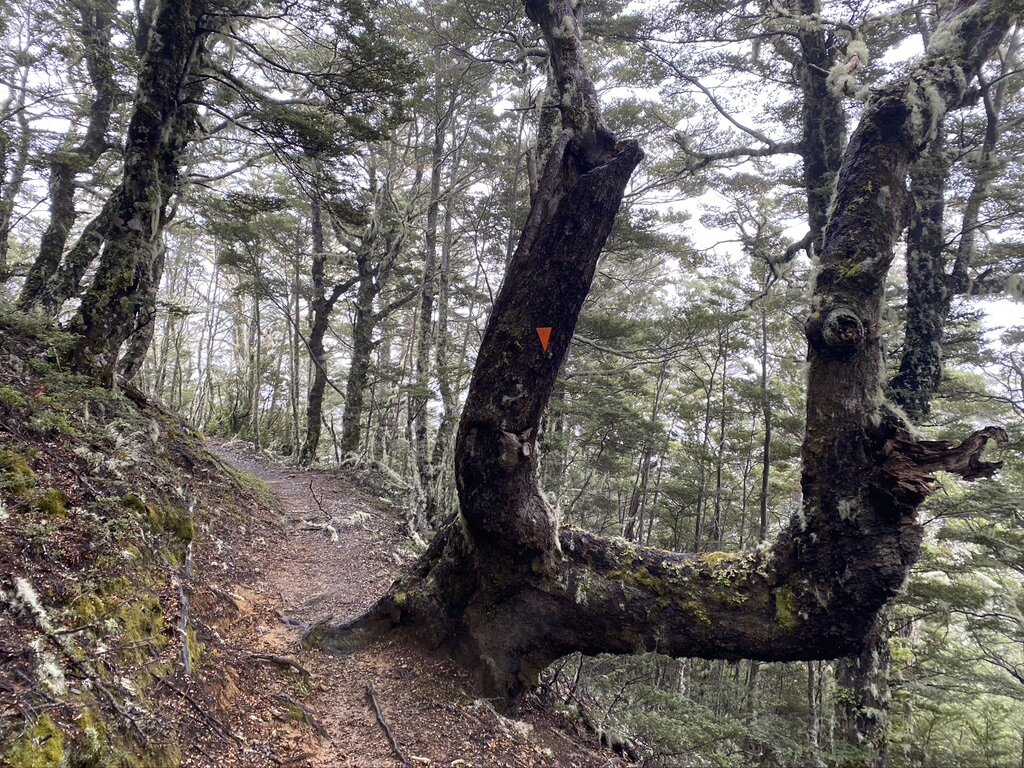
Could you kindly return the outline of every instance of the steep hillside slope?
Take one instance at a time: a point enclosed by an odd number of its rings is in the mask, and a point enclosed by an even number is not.
[[[20,768],[95,766],[175,766],[614,765],[619,761],[570,721],[539,705],[509,720],[466,693],[460,671],[396,640],[341,659],[298,648],[301,627],[324,613],[354,615],[388,587],[397,570],[415,557],[404,542],[402,516],[361,477],[281,467],[233,446],[210,445],[182,421],[132,391],[112,392],[68,371],[61,363],[70,338],[0,307],[0,764]],[[266,478],[269,484],[235,468],[232,461]]]
[[[0,755],[14,767],[33,766],[180,765],[186,742],[214,726],[193,714],[207,710],[188,690],[205,668],[217,669],[202,628],[217,614],[189,604],[198,583],[215,590],[220,573],[235,579],[252,567],[244,545],[274,523],[271,494],[259,482],[234,470],[205,449],[202,438],[178,419],[136,395],[107,390],[67,371],[60,362],[70,338],[0,309],[0,667]]]

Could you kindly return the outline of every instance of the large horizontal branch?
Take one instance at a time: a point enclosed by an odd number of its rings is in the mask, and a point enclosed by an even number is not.
[[[913,521],[892,521],[898,535],[857,536],[854,550],[837,541],[820,541],[815,559],[806,558],[796,540],[812,533],[796,519],[772,546],[743,553],[683,554],[639,546],[569,528],[559,531],[561,555],[550,574],[530,580],[474,616],[479,579],[474,549],[458,521],[438,535],[414,572],[398,581],[374,608],[352,622],[335,625],[326,622],[313,628],[307,639],[333,651],[346,651],[370,641],[394,626],[409,626],[433,647],[459,646],[466,642],[499,665],[512,670],[523,685],[531,685],[545,665],[574,650],[588,654],[656,651],[678,657],[788,661],[839,658],[858,650],[871,624],[869,618],[898,592],[903,580],[902,561],[905,548],[916,546],[920,533]],[[979,459],[989,440],[1005,441],[1004,431],[990,427],[974,433],[956,447],[938,441],[887,446],[892,460],[872,477],[874,494],[928,493],[936,486],[930,473],[943,469],[970,479],[988,476],[999,466]],[[864,522],[850,509],[850,519],[837,524],[852,537]],[[466,611],[472,620],[470,636],[465,635]],[[911,475],[919,483],[911,489],[903,484]]]

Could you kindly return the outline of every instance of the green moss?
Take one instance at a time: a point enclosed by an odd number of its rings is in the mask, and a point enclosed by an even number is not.
[[[796,595],[791,586],[782,586],[775,590],[776,619],[783,628],[791,630],[797,626],[798,622],[798,605]]]
[[[44,714],[30,725],[14,742],[5,754],[6,761],[10,768],[63,768],[66,759],[64,735],[50,716]]]
[[[141,515],[147,515],[147,507],[144,501],[139,496],[132,494],[128,494],[122,500],[122,505],[127,509],[137,512]]]
[[[72,623],[77,628],[92,624],[105,617],[108,612],[102,597],[96,594],[83,594],[75,598],[69,608]]]
[[[121,629],[121,635],[127,646],[151,646],[157,651],[168,645],[168,639],[165,629],[163,612],[158,598],[153,593],[143,592],[133,596],[131,602],[123,602],[117,607],[115,617]],[[125,656],[135,661],[141,661],[150,655],[148,651],[129,647],[125,652]]]
[[[0,487],[8,490],[16,496],[20,496],[35,487],[36,477],[25,458],[11,451],[5,450],[0,450]]]
[[[68,498],[62,490],[54,488],[49,488],[42,493],[36,500],[34,506],[36,511],[51,518],[57,518],[62,519],[68,516],[67,508]]]
[[[9,410],[18,407],[24,406],[26,401],[24,397],[19,391],[7,386],[2,386],[0,389],[0,407]]]
[[[135,494],[129,494],[122,499],[122,504],[125,508],[137,513],[141,517],[148,522],[151,528],[158,533],[169,533],[182,542],[187,544],[195,538],[196,532],[195,521],[186,510],[171,506],[162,507],[154,504],[148,504]]]
[[[186,630],[186,636],[191,662],[193,666],[198,666],[205,652],[206,646],[198,640],[194,627],[190,626]]]
[[[710,625],[711,621],[709,614],[703,605],[695,599],[684,604],[683,608],[689,612],[693,613],[698,620],[703,624]]]
[[[187,511],[179,508],[150,506],[148,510],[149,521],[155,528],[171,534],[181,541],[187,544],[195,538],[196,532],[195,522]]]
[[[718,551],[709,553],[704,556],[704,560],[711,568],[717,568],[723,565],[735,563],[744,559],[744,556],[740,553],[735,553]]]
[[[91,768],[98,768],[113,764],[106,758],[108,754],[107,744],[109,737],[107,723],[89,707],[85,707],[77,719],[75,724],[80,734],[80,746],[74,760],[75,765],[87,766]]]
[[[64,414],[51,410],[44,410],[32,416],[29,420],[29,427],[38,434],[48,436],[59,434],[73,437],[79,434],[78,430],[73,426]]]
[[[69,622],[76,627],[93,626],[106,628],[98,631],[115,633],[124,647],[122,657],[131,664],[152,660],[152,655],[167,646],[170,641],[165,625],[163,609],[156,593],[161,584],[144,570],[128,576],[119,576],[104,583],[94,591],[85,592],[74,599],[68,608]],[[189,649],[201,654],[203,646],[192,638],[194,646]],[[147,679],[137,681],[144,688]]]
[[[239,470],[229,464],[221,462],[221,467],[237,482],[241,489],[253,495],[261,505],[271,507],[275,505],[276,497],[270,487],[261,479]]]

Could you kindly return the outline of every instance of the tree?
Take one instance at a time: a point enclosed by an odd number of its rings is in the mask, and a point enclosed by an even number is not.
[[[965,0],[951,9],[923,63],[873,94],[844,155],[807,323],[809,369],[806,429],[802,455],[803,508],[771,546],[733,557],[719,553],[687,557],[559,528],[536,482],[536,434],[624,189],[642,154],[635,142],[617,141],[603,124],[593,84],[582,62],[579,7],[568,0],[551,3],[527,0],[526,12],[542,29],[559,92],[562,130],[547,161],[530,213],[487,324],[460,424],[455,455],[460,514],[434,541],[415,568],[362,617],[343,625],[318,624],[307,640],[338,651],[402,624],[433,645],[448,644],[456,655],[473,662],[484,689],[512,698],[536,682],[541,669],[566,652],[629,652],[654,647],[670,655],[777,660],[832,658],[860,651],[878,611],[899,592],[921,544],[921,528],[914,513],[932,490],[932,472],[941,469],[972,478],[990,476],[1000,465],[980,460],[989,439],[1005,440],[1005,432],[989,426],[958,444],[918,440],[882,397],[883,369],[879,334],[885,279],[902,226],[908,168],[927,146],[946,112],[961,105],[977,72],[1010,27],[1011,7]],[[535,340],[537,326],[553,328],[547,352]]]
[[[110,220],[115,224],[107,231],[99,269],[70,327],[80,337],[73,354],[80,369],[94,371],[103,383],[112,386],[121,344],[146,321],[147,309],[151,310],[155,263],[162,250],[162,233],[167,221],[168,205],[179,184],[181,159],[197,116],[197,97],[203,86],[198,69],[209,36],[218,23],[216,4],[200,0],[189,3],[161,4],[157,10],[142,61],[134,107],[127,134],[122,181],[110,197]]]
[[[53,153],[50,165],[49,191],[50,195],[50,221],[42,237],[38,254],[26,278],[18,303],[23,308],[29,308],[41,302],[52,316],[59,308],[47,283],[59,268],[66,244],[77,216],[74,201],[77,175],[92,167],[111,146],[106,139],[118,92],[115,76],[111,37],[115,7],[109,0],[94,2],[77,0],[72,4],[78,17],[78,32],[83,46],[87,77],[95,90],[95,96],[90,104],[85,134],[76,146],[70,146],[75,133],[73,128],[67,142]]]

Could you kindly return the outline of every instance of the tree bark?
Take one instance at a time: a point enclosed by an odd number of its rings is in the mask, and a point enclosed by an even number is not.
[[[377,292],[376,285],[367,265],[361,265],[355,305],[352,338],[352,351],[349,371],[346,383],[346,391],[342,422],[341,451],[345,454],[356,453],[361,445],[363,409],[373,350],[373,335],[376,325],[374,301]]]
[[[326,287],[325,271],[327,258],[324,233],[321,200],[315,196],[310,200],[313,255],[311,275],[313,284],[313,293],[310,306],[310,332],[307,344],[312,363],[312,378],[307,396],[306,419],[306,431],[299,457],[299,465],[308,466],[315,461],[321,434],[323,402],[328,382],[326,353],[324,342],[334,308],[338,300],[355,282],[349,281],[335,284],[328,295]]]
[[[21,72],[18,93],[15,103],[16,119],[18,126],[17,141],[13,141],[5,126],[0,126],[0,142],[3,146],[4,158],[3,174],[0,178],[0,283],[6,282],[10,278],[9,251],[16,202],[22,188],[28,161],[32,134],[25,108],[29,67],[25,66]],[[13,149],[13,160],[7,168]]]
[[[141,369],[155,334],[157,310],[156,301],[163,273],[166,257],[166,245],[162,241],[157,244],[157,252],[152,268],[140,290],[146,299],[139,312],[134,333],[127,340],[125,351],[118,364],[119,372],[122,381],[131,382]]]
[[[803,174],[811,239],[815,255],[820,253],[831,199],[842,160],[846,139],[846,119],[840,96],[832,92],[828,82],[828,74],[834,63],[833,58],[823,25],[819,21],[808,28],[801,26],[797,34],[801,48],[799,80],[802,97],[802,133],[800,149],[803,160]],[[821,15],[821,0],[795,0],[796,11],[806,18],[815,18]]]
[[[143,288],[150,283],[160,235],[166,220],[166,209],[178,183],[180,157],[189,141],[196,114],[194,98],[198,83],[195,72],[213,21],[207,17],[207,0],[160,4],[141,65],[135,102],[127,134],[123,178],[113,197],[116,207],[95,278],[70,326],[80,336],[73,353],[76,367],[94,372],[105,385],[113,385],[119,347],[136,327],[138,314],[146,299]]]
[[[50,202],[50,221],[42,237],[39,252],[30,269],[18,300],[18,305],[24,310],[40,305],[52,316],[61,308],[47,293],[49,281],[58,269],[72,228],[77,218],[74,202],[77,176],[95,164],[109,147],[106,138],[118,90],[115,78],[111,39],[113,19],[116,9],[106,0],[95,2],[76,0],[73,4],[80,17],[79,33],[86,53],[87,73],[96,93],[90,108],[85,134],[77,147],[58,150],[51,160],[49,184]]]
[[[970,80],[1009,27],[1009,17],[984,2],[957,6],[949,29],[956,44],[876,93],[851,141],[839,176],[836,211],[828,225],[806,333],[809,344],[807,425],[803,451],[804,507],[771,547],[740,554],[687,555],[646,548],[559,527],[537,486],[536,432],[626,185],[642,154],[634,141],[617,142],[602,124],[593,84],[582,64],[578,5],[569,0],[526,0],[527,14],[542,28],[562,98],[563,131],[548,159],[532,208],[485,331],[459,429],[455,456],[460,515],[433,542],[416,567],[363,616],[345,625],[319,624],[306,640],[340,652],[401,624],[435,647],[443,645],[475,670],[484,691],[511,700],[533,685],[544,666],[574,650],[589,654],[655,649],[670,655],[723,659],[800,660],[835,658],[860,651],[877,612],[900,590],[922,540],[915,510],[932,489],[931,473],[941,468],[970,478],[991,475],[999,466],[979,460],[988,439],[1006,439],[1001,429],[987,428],[956,445],[915,440],[881,398],[882,353],[878,332],[885,278],[901,226],[907,167],[931,139],[941,114],[962,102]],[[549,347],[542,351],[535,328],[552,327]]]
[[[952,296],[945,274],[945,236],[944,221],[946,185],[950,164],[944,145],[944,130],[940,126],[935,140],[911,170],[911,210],[907,238],[907,315],[904,337],[904,347],[898,372],[889,383],[890,395],[914,423],[921,423],[930,413],[931,401],[940,383],[942,370],[941,361],[943,334]]]
[[[433,528],[437,522],[436,467],[430,459],[428,421],[431,363],[431,334],[436,290],[439,216],[445,140],[455,103],[442,104],[442,58],[439,48],[435,53],[435,62],[433,105],[436,114],[430,156],[430,174],[424,238],[424,263],[421,285],[415,364],[415,379],[410,400],[410,414],[417,479],[415,520],[417,527],[424,530]]]

